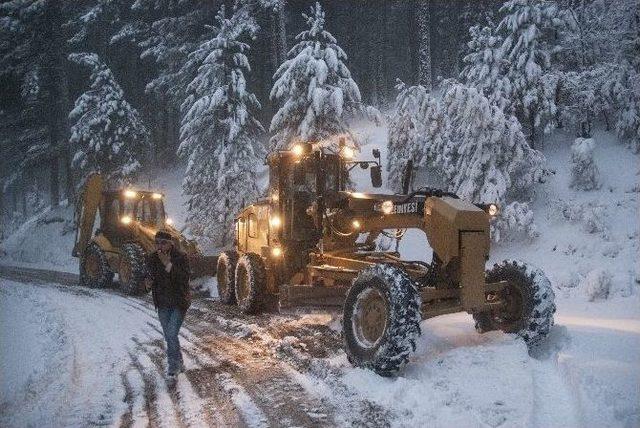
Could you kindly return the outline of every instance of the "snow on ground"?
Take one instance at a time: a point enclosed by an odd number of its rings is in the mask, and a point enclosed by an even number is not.
[[[75,237],[75,231],[73,227],[73,208],[66,206],[62,206],[54,209],[48,209],[28,220],[4,241],[0,242],[0,264],[31,267],[69,272],[78,272],[78,260],[71,255]]]
[[[120,376],[131,363],[129,356],[135,346],[134,340],[145,341],[161,338],[148,324],[140,312],[127,309],[122,298],[104,293],[88,292],[80,288],[78,293],[62,293],[57,286],[38,286],[3,280],[0,289],[0,346],[2,350],[0,365],[1,401],[0,426],[80,426],[116,423],[127,408],[123,400],[125,393]]]

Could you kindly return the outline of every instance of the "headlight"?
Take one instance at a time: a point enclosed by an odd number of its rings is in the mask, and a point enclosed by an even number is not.
[[[345,147],[342,148],[341,153],[342,157],[346,159],[353,159],[355,155],[353,148],[345,146]]]
[[[163,195],[159,193],[153,193],[152,196],[153,199],[157,200],[162,199]]]
[[[120,219],[123,224],[127,225],[131,223],[132,219],[130,216],[124,216]]]
[[[269,222],[271,227],[273,228],[277,228],[280,227],[281,223],[281,219],[279,216],[275,215],[271,217]]]
[[[277,257],[283,256],[282,255],[282,251],[281,247],[273,247],[271,250],[271,252],[272,256]]]
[[[393,212],[394,206],[393,201],[389,200],[385,201],[381,204],[381,210],[383,213],[384,214],[390,214]]]
[[[361,228],[361,222],[358,220],[353,220],[352,223],[353,228],[357,230]]]
[[[275,193],[272,193],[271,198],[272,202],[274,202],[274,203],[279,201],[279,196],[277,192],[273,192]]]
[[[135,191],[131,190],[125,190],[124,192],[124,196],[127,198],[136,198],[138,195],[139,194]]]
[[[166,218],[165,221],[166,224],[169,225],[173,225],[174,222],[173,221],[171,218]]]
[[[499,208],[498,205],[494,204],[490,204],[488,208],[488,214],[492,216],[496,216],[499,212]]]
[[[299,157],[300,156],[304,153],[304,149],[302,145],[301,144],[297,144],[293,146],[292,151],[295,155]]]

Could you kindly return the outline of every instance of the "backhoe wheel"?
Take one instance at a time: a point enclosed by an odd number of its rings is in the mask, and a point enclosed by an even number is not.
[[[238,305],[243,313],[251,314],[259,312],[264,302],[264,297],[266,286],[266,272],[264,263],[261,257],[254,253],[247,253],[240,257],[237,264],[235,276],[235,293]]]
[[[139,295],[146,292],[144,282],[147,275],[147,271],[145,253],[144,249],[138,244],[134,243],[127,243],[122,246],[119,269],[119,282],[121,291],[129,295]]]
[[[114,275],[107,261],[106,255],[102,248],[95,242],[90,242],[86,248],[82,256],[80,263],[80,284],[92,288],[104,288],[110,286]]]
[[[529,347],[534,345],[547,336],[554,322],[553,318],[556,308],[554,301],[555,297],[551,284],[542,270],[530,265],[517,261],[508,260],[496,265],[486,273],[486,283],[509,281],[509,285],[498,294],[505,304],[491,311],[475,314],[474,317],[476,328],[481,333],[493,330],[501,330],[507,333],[515,333],[522,337]]]
[[[343,333],[347,358],[355,366],[371,369],[383,376],[392,376],[408,362],[410,353],[415,351],[415,342],[420,333],[421,311],[421,298],[415,285],[405,271],[394,265],[378,264],[362,270],[347,293],[344,306]]]
[[[217,271],[216,275],[217,279],[217,285],[220,301],[226,304],[232,304],[236,302],[235,289],[235,272],[238,259],[238,253],[234,250],[230,250],[221,253],[217,262]]]

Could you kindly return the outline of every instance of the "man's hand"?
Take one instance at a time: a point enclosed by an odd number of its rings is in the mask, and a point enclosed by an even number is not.
[[[158,257],[165,267],[171,262],[171,258],[169,253],[166,253],[162,251],[158,251]]]
[[[150,289],[151,291],[152,285],[152,280],[150,277],[146,277],[144,281],[144,288],[147,293]]]

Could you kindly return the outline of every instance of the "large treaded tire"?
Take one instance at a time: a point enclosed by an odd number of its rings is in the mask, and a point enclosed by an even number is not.
[[[138,243],[125,243],[121,249],[121,254],[119,276],[119,284],[122,292],[129,295],[139,295],[143,294],[147,291],[144,284],[145,278],[147,277],[146,254],[143,248]]]
[[[258,254],[252,253],[247,253],[240,257],[236,266],[235,281],[235,293],[238,306],[243,313],[250,314],[258,313],[263,308],[266,285],[266,271],[264,263],[262,259]]]
[[[104,250],[96,242],[92,242],[87,245],[80,261],[80,284],[92,288],[105,288],[111,286],[114,274],[109,266]]]
[[[238,254],[236,250],[223,251],[218,258],[216,275],[217,281],[217,286],[219,297],[221,302],[227,304],[233,304],[236,302],[235,291],[235,271],[238,260]]]
[[[345,349],[348,360],[355,366],[370,369],[383,376],[392,376],[408,362],[410,354],[415,351],[416,340],[421,333],[420,327],[421,317],[421,299],[417,287],[405,271],[395,265],[377,264],[362,270],[347,293],[344,305],[343,330]],[[362,339],[360,319],[364,317],[361,306],[363,299],[367,299],[371,292],[375,294],[379,307],[385,307],[386,314],[379,338],[372,343]]]
[[[482,333],[493,330],[501,330],[507,333],[515,333],[522,337],[529,347],[534,346],[547,336],[554,323],[553,317],[556,310],[554,293],[550,282],[542,270],[533,266],[520,261],[506,260],[486,272],[486,283],[508,281],[513,285],[508,287],[501,293],[501,297],[509,302],[509,307],[489,312],[478,313],[474,315],[476,330]]]

